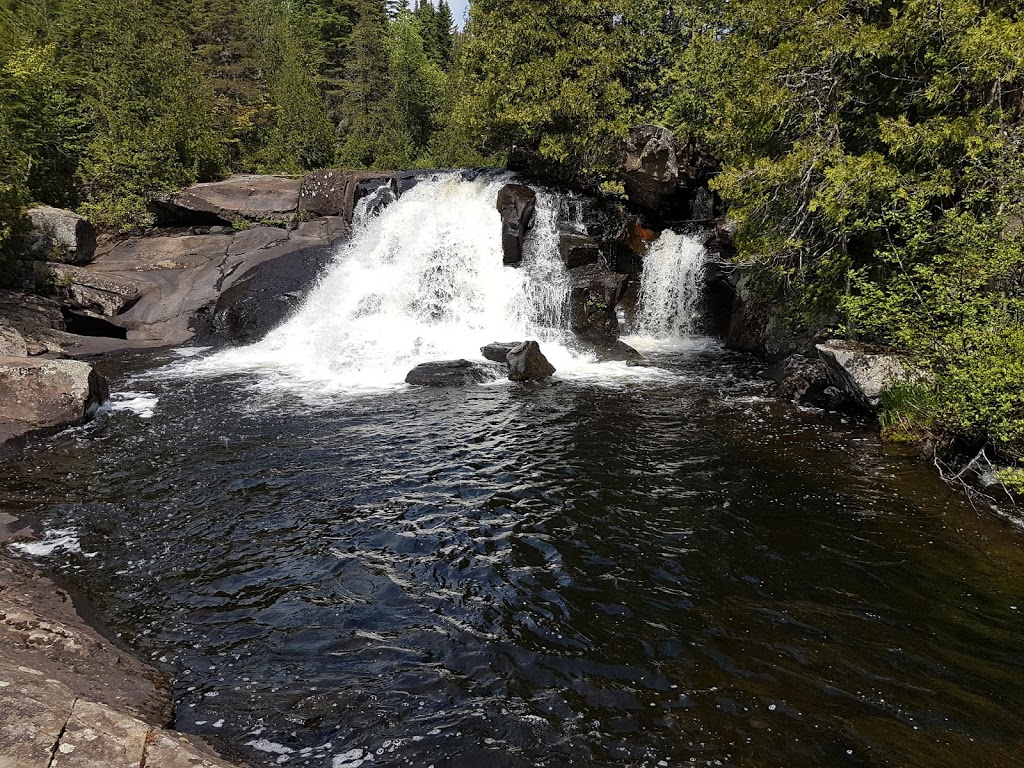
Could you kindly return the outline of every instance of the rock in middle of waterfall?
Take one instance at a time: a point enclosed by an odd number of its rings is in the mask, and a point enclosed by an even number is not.
[[[542,353],[537,341],[526,341],[511,349],[506,356],[509,367],[508,379],[518,382],[535,381],[547,378],[554,374],[556,370]]]

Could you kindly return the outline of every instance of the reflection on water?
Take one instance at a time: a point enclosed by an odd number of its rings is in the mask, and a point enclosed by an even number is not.
[[[257,765],[433,766],[1011,766],[1024,764],[1024,559],[1019,532],[971,510],[922,467],[836,419],[767,400],[748,360],[705,346],[663,354],[660,376],[575,379],[537,390],[502,384],[458,390],[399,390],[308,406],[291,394],[255,394],[242,376],[191,381],[122,377],[115,388],[130,394],[92,426],[36,445],[3,467],[2,507],[36,518],[43,529],[76,531],[81,552],[56,548],[45,561],[67,573],[91,597],[106,625],[176,676],[177,728],[201,734]]]

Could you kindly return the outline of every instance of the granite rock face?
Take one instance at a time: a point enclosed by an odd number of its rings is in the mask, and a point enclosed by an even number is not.
[[[70,595],[27,564],[0,553],[0,766],[18,768],[96,768],[158,766],[165,768],[226,768],[230,765],[200,741],[162,730],[172,716],[169,679],[113,646],[83,621],[74,609]],[[12,536],[6,525],[0,525],[0,543],[5,549]]]
[[[836,386],[869,411],[877,411],[883,393],[895,384],[910,378],[911,373],[899,356],[872,348],[864,344],[840,340],[831,340],[817,346],[818,354],[830,370],[832,380]]]
[[[51,261],[74,264],[86,264],[91,260],[95,252],[97,241],[96,231],[86,218],[73,212],[48,206],[41,206],[27,210],[26,214],[33,226],[29,239],[29,251],[35,255]]]
[[[536,192],[527,186],[516,184],[508,184],[499,191],[497,198],[497,208],[501,215],[503,260],[505,265],[515,265],[522,261],[525,237],[532,224],[536,205]]]
[[[94,415],[99,406],[109,398],[107,381],[85,362],[21,357],[0,357],[0,442],[31,432],[59,429],[84,423]]]

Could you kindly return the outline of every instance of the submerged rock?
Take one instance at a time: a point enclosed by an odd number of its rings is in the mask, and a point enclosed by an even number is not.
[[[503,364],[507,364],[507,357],[509,352],[514,348],[520,345],[523,342],[493,342],[481,348],[481,353],[484,358],[490,361]]]
[[[836,386],[849,395],[862,406],[872,411],[877,411],[882,393],[897,383],[908,380],[909,372],[899,356],[879,351],[867,345],[843,340],[831,340],[817,346],[818,354],[830,370],[832,380]]]
[[[535,341],[527,341],[518,345],[508,352],[507,357],[509,368],[508,378],[515,382],[538,381],[549,377],[557,371],[542,353],[539,344]]]
[[[75,264],[86,264],[92,260],[96,247],[96,232],[93,226],[82,216],[71,211],[45,206],[28,209],[26,214],[34,227],[29,239],[29,249],[35,255],[51,261]]]
[[[89,365],[81,361],[37,359],[21,357],[0,357],[0,442],[18,436],[39,430],[58,429],[83,423],[93,417],[99,406],[110,397],[106,380]]]
[[[497,197],[497,208],[501,215],[503,260],[506,265],[516,265],[523,259],[523,246],[526,234],[532,224],[536,203],[536,192],[526,185],[508,184],[500,190]]]
[[[463,386],[495,379],[494,372],[489,367],[471,362],[463,359],[458,360],[440,361],[422,363],[409,372],[405,380],[407,384],[421,386]]]
[[[595,347],[595,352],[598,360],[602,362],[612,361],[629,362],[637,362],[643,359],[641,354],[637,350],[620,340],[612,344]]]

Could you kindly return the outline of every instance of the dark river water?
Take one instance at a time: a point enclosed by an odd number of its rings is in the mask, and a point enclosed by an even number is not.
[[[158,396],[151,418],[129,410],[109,411],[88,427],[36,442],[0,463],[2,507],[50,531],[70,531],[80,545],[39,558],[88,596],[106,630],[175,677],[176,725],[257,766],[651,766],[1024,766],[1024,539],[1017,528],[955,495],[923,464],[836,417],[768,400],[753,360],[711,348],[662,358],[670,376],[579,380],[534,390],[506,383],[459,389],[403,389],[313,405],[255,390],[240,376],[195,380],[131,374],[167,358],[107,361],[116,389]]]

